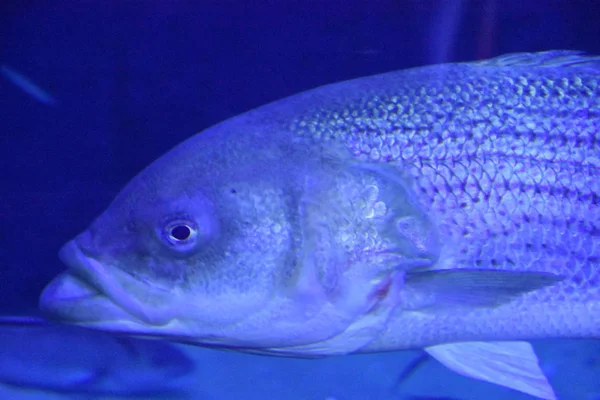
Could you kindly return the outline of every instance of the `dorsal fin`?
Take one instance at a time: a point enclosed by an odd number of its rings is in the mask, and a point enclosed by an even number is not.
[[[474,65],[488,67],[525,67],[529,66],[534,67],[541,67],[560,68],[565,67],[574,68],[592,68],[600,71],[600,56],[588,55],[581,51],[565,50],[553,50],[534,53],[512,53],[486,60],[478,61],[473,63]]]

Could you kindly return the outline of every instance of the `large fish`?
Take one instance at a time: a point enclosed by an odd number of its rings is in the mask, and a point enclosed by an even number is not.
[[[348,81],[315,89],[253,110],[217,125],[177,146],[134,178],[89,228],[62,248],[59,256],[70,268],[51,283],[41,296],[41,308],[55,319],[104,330],[136,333],[205,345],[268,354],[303,357],[420,348],[459,373],[507,386],[545,399],[555,398],[530,345],[522,340],[553,337],[600,337],[600,58],[567,51],[550,52],[508,55],[486,61],[428,66]]]

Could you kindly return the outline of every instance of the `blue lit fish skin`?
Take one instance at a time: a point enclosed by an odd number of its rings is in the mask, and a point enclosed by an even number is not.
[[[600,337],[600,59],[564,50],[532,54],[515,54],[480,62],[437,65],[388,73],[321,87],[262,107],[219,124],[179,145],[137,176],[88,230],[65,246],[60,255],[72,270],[49,285],[41,299],[41,307],[54,318],[97,328],[184,339],[201,344],[302,356],[423,348],[454,342],[521,340],[551,337]],[[508,303],[461,308],[455,292],[449,302],[443,293],[411,293],[409,273],[424,268],[430,271],[499,271],[548,274],[560,278],[558,283],[527,291]],[[174,210],[181,215],[201,215],[198,246],[173,255],[174,241],[165,244],[165,219]],[[387,216],[403,208],[420,228],[383,229]],[[415,251],[407,244],[404,229],[415,234]],[[74,304],[72,290],[90,298]],[[420,307],[432,299],[432,307]],[[502,295],[490,291],[491,299]],[[90,296],[95,291],[107,296]]]
[[[413,347],[424,347],[440,342],[557,337],[600,337],[600,59],[582,58],[572,51],[532,54],[514,54],[482,62],[439,65],[386,74],[351,82],[340,88],[347,96],[343,102],[314,106],[291,125],[295,134],[309,136],[317,140],[331,138],[343,141],[358,159],[378,163],[393,163],[408,171],[418,200],[439,229],[440,241],[446,244],[435,269],[477,268],[514,271],[542,271],[566,278],[559,284],[524,295],[506,306],[463,313],[427,313],[399,311],[391,318],[384,335],[362,350],[366,352]]]

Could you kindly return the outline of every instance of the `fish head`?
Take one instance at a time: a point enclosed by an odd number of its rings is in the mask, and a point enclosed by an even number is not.
[[[155,162],[133,179],[88,229],[63,246],[58,255],[69,268],[46,287],[39,304],[50,318],[98,329],[159,337],[211,346],[259,349],[301,346],[326,341],[344,333],[359,338],[350,328],[363,318],[374,317],[380,324],[390,307],[379,307],[395,285],[402,284],[393,271],[429,265],[436,256],[436,245],[432,230],[406,192],[403,182],[378,169],[356,166],[336,153],[304,144],[268,139],[269,129],[262,128],[244,136],[227,124],[191,138]],[[364,339],[372,340],[373,332],[367,332]]]

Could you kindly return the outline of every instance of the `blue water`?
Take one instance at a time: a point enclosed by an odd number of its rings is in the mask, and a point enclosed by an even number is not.
[[[0,63],[21,74],[54,99],[49,103],[0,75],[0,284],[0,314],[35,313],[39,292],[63,267],[56,256],[59,246],[79,232],[104,209],[119,189],[138,171],[180,141],[213,124],[260,105],[320,85],[346,79],[437,62],[475,60],[511,52],[556,49],[574,49],[600,55],[600,7],[593,1],[510,1],[495,0],[329,1],[131,1],[28,1],[6,0],[0,4]],[[398,385],[395,379],[418,353],[397,353],[343,357],[315,361],[278,359],[181,347],[195,363],[195,369],[176,384],[191,399],[409,399],[411,395],[465,399],[529,399],[525,395],[461,377],[430,360]],[[548,341],[535,343],[543,365],[561,399],[596,399],[600,397],[600,342]],[[0,398],[105,398],[86,394],[1,385]],[[56,346],[68,350],[68,343],[57,341]],[[36,363],[24,353],[22,362]]]

